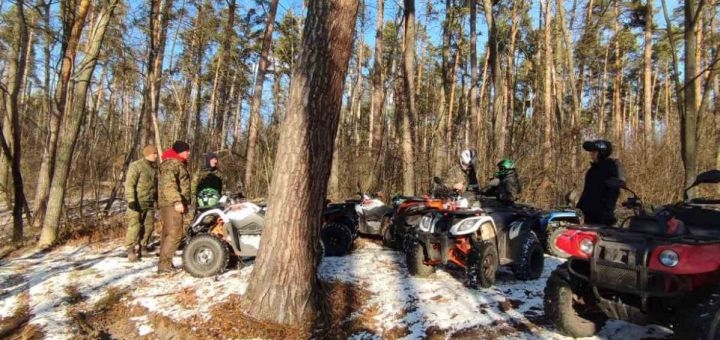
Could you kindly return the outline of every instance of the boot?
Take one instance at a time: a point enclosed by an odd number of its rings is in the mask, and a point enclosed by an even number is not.
[[[131,247],[127,247],[127,257],[129,262],[138,262],[139,260],[139,258],[135,251],[135,247],[133,246],[129,246]]]

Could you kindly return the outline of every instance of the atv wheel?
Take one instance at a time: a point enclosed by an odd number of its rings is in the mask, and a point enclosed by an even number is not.
[[[227,266],[229,257],[228,250],[225,242],[213,236],[205,234],[197,236],[191,239],[184,250],[182,257],[184,270],[188,272],[191,276],[201,278],[216,275],[223,271]]]
[[[396,233],[393,232],[395,228],[392,222],[389,217],[385,216],[383,219],[381,228],[380,233],[383,239],[383,245],[388,248],[396,250],[400,250],[401,246],[401,242],[396,237]]]
[[[466,273],[467,281],[467,285],[471,288],[477,289],[478,285],[483,288],[489,288],[495,283],[496,277],[496,273],[499,263],[497,249],[493,241],[487,240],[477,241],[473,240],[471,249],[467,258],[467,269]]]
[[[547,249],[548,253],[554,256],[561,258],[567,258],[571,255],[558,248],[555,242],[558,237],[568,229],[562,226],[552,223],[554,224],[548,225],[547,231],[548,235],[547,240]]]
[[[529,280],[535,280],[541,276],[544,264],[544,253],[541,244],[533,232],[528,232],[523,239],[515,261],[514,270],[514,274],[517,279],[526,281]]]
[[[325,247],[325,256],[342,256],[348,253],[352,245],[353,238],[349,227],[345,224],[333,222],[325,226],[321,231],[321,238]]]
[[[603,326],[607,320],[607,316],[599,310],[595,304],[595,299],[589,287],[576,284],[572,281],[566,264],[562,264],[553,271],[546,284],[544,291],[544,309],[546,317],[565,335],[576,337],[587,337],[596,334]]]
[[[422,277],[426,277],[430,275],[435,272],[435,266],[424,264],[425,257],[424,250],[421,244],[415,243],[409,250],[406,254],[406,261],[410,275],[415,276]]]
[[[685,318],[680,322],[674,331],[673,337],[676,339],[700,340],[715,340],[720,339],[720,290],[717,290],[687,313]]]

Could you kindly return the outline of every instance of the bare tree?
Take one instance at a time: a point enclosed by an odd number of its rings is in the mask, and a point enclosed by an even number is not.
[[[303,35],[303,48],[296,68],[293,73],[288,112],[282,124],[276,159],[283,159],[275,163],[273,178],[270,187],[266,223],[256,264],[250,277],[243,308],[252,317],[284,324],[296,324],[317,317],[320,300],[316,273],[318,256],[317,247],[321,219],[341,106],[344,83],[350,56],[358,4],[357,0],[314,0],[308,2],[308,12]]]
[[[4,158],[11,164],[14,196],[13,203],[13,231],[12,240],[17,243],[23,239],[23,223],[22,214],[25,204],[25,198],[21,168],[21,143],[22,129],[20,123],[20,109],[19,97],[23,87],[23,77],[27,64],[27,54],[29,35],[25,15],[24,2],[20,1],[16,7],[16,20],[13,24],[16,29],[13,44],[10,48],[10,58],[7,71],[8,88],[0,88],[5,98],[6,115],[4,124],[10,123],[9,128],[11,132],[10,136],[5,134],[6,126],[2,128],[3,132],[0,136],[0,144]]]
[[[402,118],[402,132],[403,168],[403,192],[407,195],[412,195],[415,191],[415,178],[413,136],[413,131],[417,115],[417,110],[415,101],[414,80],[415,44],[415,4],[414,0],[404,0],[405,7],[404,12],[404,87],[404,96],[406,100],[406,111]]]
[[[276,11],[277,13],[278,0],[271,0],[267,20],[267,24],[263,39],[261,52],[256,74],[250,113],[250,117],[248,130],[248,142],[246,152],[246,161],[244,179],[244,183],[249,186],[251,182],[256,161],[256,148],[258,135],[261,123],[260,110],[260,103],[262,98],[263,86],[266,72],[268,65],[268,58],[272,42],[272,34],[274,27]],[[248,187],[247,190],[252,194],[254,188]]]
[[[103,2],[103,6],[99,8],[93,21],[95,26],[91,27],[87,35],[87,43],[83,59],[73,73],[74,76],[68,91],[71,96],[64,107],[64,116],[58,140],[58,146],[47,209],[39,241],[39,247],[49,247],[56,241],[61,212],[64,204],[68,176],[79,132],[86,112],[85,105],[88,90],[107,27],[119,0],[108,0]],[[80,24],[79,28],[85,26]]]

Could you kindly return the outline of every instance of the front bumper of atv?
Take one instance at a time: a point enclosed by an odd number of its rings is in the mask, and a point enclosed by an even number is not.
[[[431,265],[447,264],[449,261],[464,267],[465,266],[464,261],[459,261],[456,259],[458,256],[453,257],[449,256],[451,250],[455,250],[455,239],[450,237],[446,234],[433,234],[420,232],[415,234],[415,238],[419,244],[425,249],[424,253],[427,254],[426,264]]]

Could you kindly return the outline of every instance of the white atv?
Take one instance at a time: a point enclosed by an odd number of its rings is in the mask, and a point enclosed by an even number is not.
[[[362,194],[362,201],[354,207],[358,217],[358,232],[362,234],[371,235],[381,235],[381,230],[383,219],[384,217],[393,213],[393,207],[386,204],[383,201],[376,197],[371,197],[366,194]]]
[[[251,202],[240,202],[223,195],[217,207],[201,212],[186,230],[185,245],[182,257],[184,270],[194,277],[207,277],[219,274],[227,267],[231,255],[238,258],[245,257],[255,257],[259,250],[262,231],[264,227],[264,219],[266,208]],[[324,253],[322,240],[319,244],[321,259]]]

